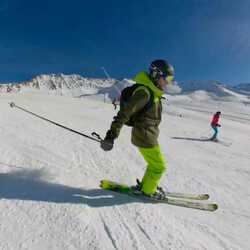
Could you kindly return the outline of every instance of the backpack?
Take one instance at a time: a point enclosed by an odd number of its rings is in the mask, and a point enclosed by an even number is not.
[[[150,98],[147,104],[139,111],[135,114],[133,114],[130,118],[125,124],[125,125],[133,127],[135,123],[136,117],[139,114],[141,114],[145,112],[151,108],[153,104],[154,100],[154,95],[152,90],[146,86],[141,84],[134,84],[131,86],[127,87],[122,90],[120,98],[120,109],[121,109],[127,105],[134,92],[137,88],[141,86],[146,87],[150,94]]]

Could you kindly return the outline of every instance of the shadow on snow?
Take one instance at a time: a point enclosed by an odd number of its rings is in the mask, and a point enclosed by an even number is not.
[[[115,193],[111,191],[104,190],[100,188],[92,189],[85,189],[72,187],[55,183],[51,183],[41,178],[45,175],[43,170],[36,170],[24,169],[22,170],[14,171],[6,173],[0,173],[0,199],[9,199],[55,203],[83,204],[86,204],[92,207],[101,207],[125,204],[130,203],[137,202],[143,202],[137,199],[121,194]],[[142,201],[145,202],[149,201]]]

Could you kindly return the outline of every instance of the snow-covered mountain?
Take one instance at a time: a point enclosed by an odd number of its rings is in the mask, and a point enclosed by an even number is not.
[[[33,90],[37,90],[48,93],[53,93],[59,95],[69,95],[74,97],[78,97],[82,95],[89,94],[97,94],[99,89],[108,88],[114,85],[117,81],[114,79],[103,79],[85,78],[79,75],[73,74],[74,75],[54,74],[49,75],[40,75],[36,77],[29,81],[18,83],[4,84],[0,84],[0,93],[13,92],[24,92]]]
[[[5,84],[0,84],[0,93],[11,92],[9,93],[38,91],[43,93],[76,97],[81,98],[87,98],[103,100],[109,102],[115,98],[118,98],[122,89],[127,86],[133,84],[133,81],[129,79],[125,79],[121,81],[118,81],[114,79],[105,79],[85,78],[79,75],[50,74],[52,75],[40,75],[29,81],[19,83]],[[199,101],[211,99],[215,100],[234,101],[249,103],[249,97],[246,96],[250,84],[241,84],[238,86],[234,87],[214,81],[189,81],[185,82],[176,83],[168,89],[167,93],[171,95],[184,95]]]
[[[238,84],[238,85],[233,87],[233,91],[234,90],[240,93],[250,95],[250,83],[240,83],[242,84]]]
[[[242,102],[246,104],[250,104],[249,100],[249,96],[247,96],[247,92],[238,91],[238,89],[227,84],[224,84],[217,81],[189,81],[185,82],[181,82],[177,84],[181,89],[180,95],[185,95],[192,99],[199,100],[197,101],[210,100],[231,101]]]
[[[225,90],[227,87],[227,85],[220,83],[217,81],[189,81],[185,82],[181,82],[177,84],[182,88],[182,94],[188,94],[192,92],[199,91],[205,91],[209,93],[214,95],[224,97],[222,96],[227,96],[230,94],[225,91]]]

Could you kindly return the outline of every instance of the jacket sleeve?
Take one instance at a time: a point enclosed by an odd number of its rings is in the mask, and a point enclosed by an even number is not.
[[[110,130],[114,139],[118,137],[121,129],[124,124],[129,120],[131,116],[142,109],[148,102],[150,98],[150,94],[145,88],[141,88],[137,90],[136,90],[129,102],[126,106],[122,108],[114,118],[113,122],[112,122]]]

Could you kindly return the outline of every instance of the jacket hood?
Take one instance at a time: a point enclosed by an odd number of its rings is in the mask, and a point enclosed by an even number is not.
[[[164,94],[164,91],[163,91],[156,87],[149,77],[149,76],[146,72],[142,71],[143,72],[140,72],[135,76],[134,81],[139,84],[141,84],[150,88],[153,92],[155,96],[160,97]]]

